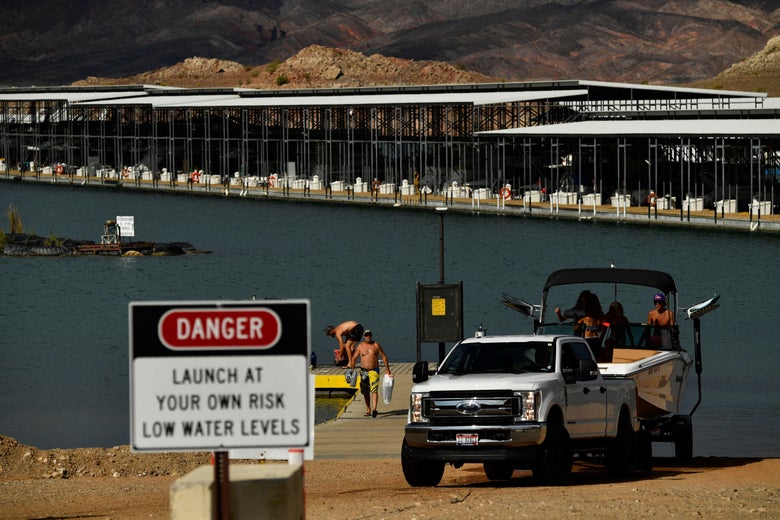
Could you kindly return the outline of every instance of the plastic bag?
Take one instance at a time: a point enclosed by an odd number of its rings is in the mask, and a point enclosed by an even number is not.
[[[393,388],[394,382],[394,376],[389,374],[385,373],[382,380],[382,392],[383,400],[384,404],[390,404],[392,397]]]
[[[345,371],[345,377],[346,381],[349,386],[354,387],[357,379],[357,371],[353,369],[349,369]]]

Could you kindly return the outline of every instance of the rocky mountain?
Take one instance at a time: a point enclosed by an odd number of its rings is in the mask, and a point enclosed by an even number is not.
[[[376,55],[366,56],[358,52],[314,45],[281,62],[275,61],[263,66],[248,66],[232,61],[195,57],[189,58],[175,65],[123,78],[104,78],[92,77],[72,83],[77,86],[100,85],[143,84],[196,88],[225,87],[240,87],[260,89],[272,89],[333,88],[400,85],[477,83],[496,82],[495,78],[440,62],[407,60]]]
[[[769,40],[765,47],[758,52],[739,62],[734,64],[713,78],[693,82],[690,86],[730,90],[766,92],[773,96],[780,96],[780,35]]]
[[[282,62],[313,45],[357,51],[363,55],[452,64],[454,70],[469,70],[502,80],[581,79],[659,83],[678,83],[712,77],[738,61],[762,49],[770,38],[780,33],[780,7],[776,0],[575,0],[398,0],[389,3],[371,0],[137,0],[37,0],[33,2],[4,2],[4,29],[0,37],[0,85],[13,86],[66,84],[88,77],[128,77],[178,64],[193,56],[231,61],[254,70]]]

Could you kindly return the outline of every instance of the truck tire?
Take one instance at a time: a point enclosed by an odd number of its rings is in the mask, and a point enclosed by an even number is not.
[[[688,423],[681,429],[674,433],[675,458],[678,460],[687,462],[691,460],[693,456],[692,452],[693,444],[692,424]]]
[[[438,485],[443,475],[444,469],[444,463],[432,461],[422,462],[415,459],[415,450],[409,446],[404,438],[402,445],[401,459],[403,474],[408,484],[413,487],[429,487]]]
[[[514,472],[514,468],[511,463],[499,462],[486,462],[483,466],[487,478],[492,481],[503,481],[510,480]]]
[[[635,440],[634,433],[625,414],[621,414],[618,425],[618,429],[616,437],[610,441],[607,454],[607,467],[608,471],[611,475],[623,477],[628,476],[633,469],[635,453]]]
[[[652,457],[652,439],[650,434],[645,431],[641,431],[636,434],[636,463],[635,465],[637,470],[648,472],[652,471],[653,464]]]
[[[540,483],[548,485],[563,485],[567,483],[571,474],[572,466],[572,451],[570,438],[567,431],[561,426],[550,426],[545,439],[539,449],[536,462],[532,470],[533,477]]]

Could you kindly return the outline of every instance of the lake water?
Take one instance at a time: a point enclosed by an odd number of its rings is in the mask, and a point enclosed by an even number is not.
[[[328,203],[214,198],[0,182],[0,205],[5,213],[11,203],[19,210],[26,232],[99,241],[103,222],[118,215],[135,215],[135,239],[165,242],[186,241],[211,254],[170,257],[117,258],[113,257],[38,258],[0,257],[2,338],[0,352],[0,433],[46,449],[129,444],[128,302],[147,300],[228,300],[256,298],[308,298],[311,302],[314,353],[327,362],[334,342],[318,332],[326,325],[353,318],[372,329],[393,362],[415,361],[416,335],[415,284],[438,282],[439,217],[433,212],[387,207],[361,207]],[[482,323],[490,334],[531,332],[531,322],[499,304],[503,292],[538,302],[545,277],[556,268],[609,266],[657,269],[673,274],[684,307],[721,293],[721,308],[702,318],[703,400],[694,417],[694,455],[780,457],[780,418],[776,411],[780,393],[775,376],[780,367],[775,304],[780,291],[780,236],[501,216],[449,213],[445,216],[445,281],[464,283],[464,324],[467,335]],[[682,322],[682,339],[689,345],[692,335],[690,322]],[[424,358],[436,360],[437,346],[423,345]],[[692,374],[687,398],[695,402],[696,379]]]

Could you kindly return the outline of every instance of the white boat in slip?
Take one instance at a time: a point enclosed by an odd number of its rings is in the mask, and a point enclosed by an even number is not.
[[[692,457],[692,428],[691,417],[701,400],[701,370],[700,317],[718,307],[719,295],[684,309],[679,309],[677,286],[670,274],[653,270],[606,268],[575,268],[556,271],[549,275],[542,292],[542,299],[539,305],[531,304],[524,300],[505,295],[502,304],[534,319],[534,328],[537,334],[572,334],[578,317],[577,309],[551,314],[552,309],[561,307],[553,293],[564,292],[572,302],[576,294],[586,291],[603,297],[608,294],[611,302],[620,302],[626,310],[625,316],[645,316],[653,293],[663,296],[675,318],[672,327],[659,327],[648,325],[645,320],[628,319],[622,326],[614,326],[606,321],[602,322],[597,338],[589,340],[603,378],[630,378],[636,382],[638,415],[642,423],[642,432],[649,437],[650,442],[674,442],[676,456],[682,460]],[[699,379],[699,398],[688,413],[683,413],[683,399],[689,373],[693,365]],[[694,332],[693,345],[696,356],[692,356],[681,344],[679,334],[679,318],[692,320]]]

